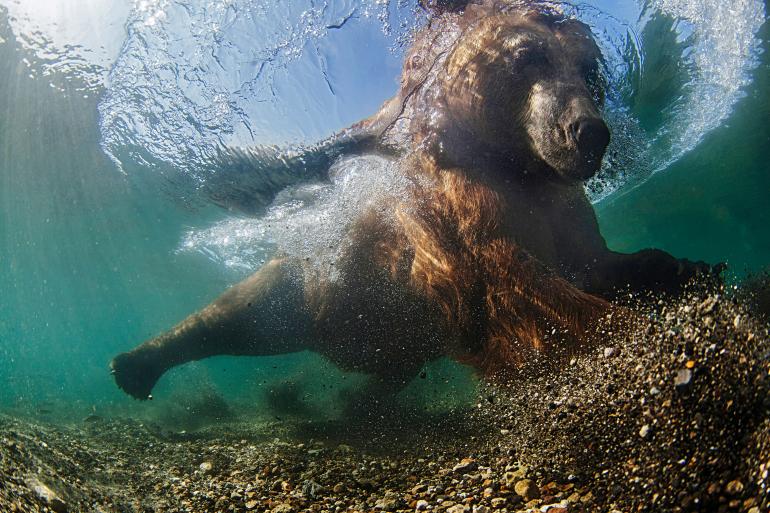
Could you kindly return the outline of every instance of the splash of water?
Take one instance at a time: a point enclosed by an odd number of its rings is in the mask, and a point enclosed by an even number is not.
[[[743,89],[751,82],[751,74],[759,62],[760,42],[756,35],[765,20],[764,4],[756,0],[720,1],[653,0],[644,4],[635,23],[628,23],[584,3],[575,7],[574,13],[593,27],[601,42],[610,82],[607,118],[614,135],[601,173],[587,185],[593,201],[597,202],[620,190],[627,190],[666,168],[697,146],[710,131],[722,125],[731,113],[734,106],[744,95]],[[670,102],[660,106],[662,123],[643,129],[628,102],[629,98],[640,93],[640,83],[657,81],[661,70],[653,66],[645,67],[645,61],[662,57],[649,50],[656,45],[654,30],[653,22],[670,23],[668,42],[679,47],[668,49],[681,52],[679,61],[667,63],[686,75],[680,87],[670,92]]]
[[[658,169],[664,167],[695,147],[706,133],[721,125],[729,115],[735,102],[743,96],[742,89],[750,83],[750,72],[757,66],[761,42],[754,36],[765,21],[764,3],[752,0],[686,2],[681,0],[654,0],[651,6],[675,19],[685,20],[692,25],[696,42],[688,59],[694,63],[695,73],[684,104],[676,109],[676,113],[681,116],[675,126],[669,129],[676,133],[670,152],[658,165]]]
[[[303,184],[289,188],[280,193],[272,206],[264,216],[257,218],[234,218],[226,219],[206,229],[187,231],[179,251],[196,251],[235,270],[250,272],[262,265],[270,255],[277,252],[325,269],[337,269],[336,263],[345,247],[346,238],[352,222],[376,204],[388,198],[398,198],[404,194],[409,183],[395,162],[376,156],[363,156],[340,160],[330,169],[330,182]],[[330,278],[335,280],[336,276],[332,271]]]

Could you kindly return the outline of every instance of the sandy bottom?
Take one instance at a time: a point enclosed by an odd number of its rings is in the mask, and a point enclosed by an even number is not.
[[[725,290],[692,292],[680,300],[636,302],[628,305],[638,320],[622,332],[600,331],[603,345],[556,367],[535,363],[507,388],[482,387],[477,404],[438,415],[388,409],[333,421],[258,421],[239,418],[188,432],[161,429],[146,421],[92,416],[72,424],[46,424],[16,416],[0,416],[0,511],[129,511],[133,512],[212,511],[446,511],[450,513],[614,511],[735,511],[756,513],[770,511],[770,341],[768,327]]]

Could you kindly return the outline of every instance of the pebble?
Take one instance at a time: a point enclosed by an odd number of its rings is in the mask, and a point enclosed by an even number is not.
[[[493,498],[491,501],[491,507],[495,509],[499,509],[506,505],[507,500],[506,499],[501,497],[496,497],[498,498]]]
[[[692,370],[688,368],[678,370],[674,379],[674,383],[676,387],[681,388],[685,387],[690,384],[692,377]]]
[[[285,503],[280,503],[272,508],[272,513],[292,513],[294,512],[294,508],[289,504]]]
[[[540,497],[540,493],[538,488],[532,480],[528,479],[524,479],[516,482],[514,489],[517,495],[521,496],[524,500],[529,501]]]
[[[46,503],[51,510],[57,513],[66,513],[68,510],[66,503],[49,487],[36,478],[32,478],[27,481],[28,486],[33,489],[36,495]]]
[[[459,463],[454,466],[452,470],[457,473],[463,473],[461,474],[472,472],[478,469],[478,463],[472,458],[464,458]]]
[[[394,497],[383,497],[385,498],[378,499],[373,507],[378,510],[390,512],[395,511],[398,507],[398,500]]]
[[[551,504],[545,505],[540,507],[540,512],[545,513],[567,513],[568,509],[566,505],[559,503],[557,504]]]
[[[738,495],[743,491],[744,487],[743,483],[739,480],[735,480],[728,482],[725,488],[726,493],[730,495]]]

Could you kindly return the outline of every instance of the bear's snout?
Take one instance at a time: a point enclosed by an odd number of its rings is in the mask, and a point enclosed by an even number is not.
[[[602,159],[610,141],[610,131],[584,86],[541,81],[532,88],[529,100],[526,129],[530,139],[533,153],[549,166],[562,176],[571,180],[585,180],[596,174],[601,166]]]
[[[602,158],[610,140],[610,132],[608,127],[602,119],[597,117],[582,117],[570,124],[570,128],[569,133],[573,140],[579,154],[582,159],[582,166],[576,170],[578,175],[576,178],[587,179],[597,172],[600,166]]]

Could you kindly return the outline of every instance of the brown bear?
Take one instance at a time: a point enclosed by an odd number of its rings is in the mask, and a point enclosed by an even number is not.
[[[475,367],[485,376],[500,379],[539,355],[568,354],[588,344],[592,327],[615,308],[608,301],[618,289],[676,291],[695,275],[712,271],[707,264],[678,259],[655,249],[624,255],[608,250],[581,182],[598,171],[611,135],[600,114],[604,100],[600,67],[601,54],[587,26],[554,11],[486,0],[475,3],[443,1],[423,2],[433,15],[406,56],[399,94],[384,105],[380,112],[335,138],[336,150],[378,152],[397,162],[409,184],[405,194],[384,199],[350,222],[341,259],[333,277],[301,259],[281,255],[170,330],[117,357],[110,363],[118,386],[139,400],[148,398],[157,379],[171,367],[215,355],[273,355],[309,349],[324,356],[343,368],[371,374],[380,385],[396,390],[413,377],[426,362],[444,354]]]

